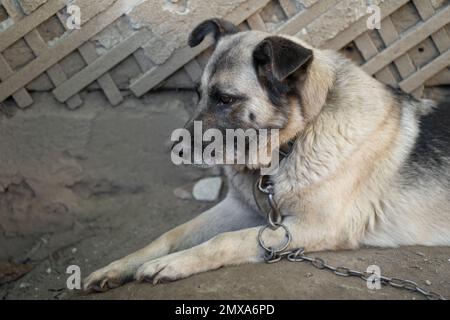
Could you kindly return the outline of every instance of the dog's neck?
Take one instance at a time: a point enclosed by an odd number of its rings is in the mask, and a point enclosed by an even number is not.
[[[395,125],[400,120],[399,108],[386,91],[371,99],[378,102],[370,104],[371,109],[365,106],[363,98],[352,101],[346,100],[348,105],[339,105],[333,102],[327,103],[313,121],[307,123],[296,141],[292,154],[281,169],[295,171],[290,173],[298,177],[298,187],[308,187],[324,181],[340,174],[343,166],[355,170],[359,167],[367,169],[372,166],[366,162],[376,159],[380,161],[380,156],[389,157],[389,152],[395,145],[395,141],[390,140],[398,135],[392,132],[399,126]],[[368,77],[367,81],[376,86],[380,86],[376,92],[384,92],[381,87],[383,85]],[[337,87],[331,90],[341,92],[341,88]],[[344,83],[339,83],[338,86],[347,85]],[[354,92],[363,92],[361,89]],[[367,83],[362,85],[367,87]],[[367,163],[363,167],[362,163]],[[377,143],[373,144],[374,139]]]
[[[301,105],[302,115],[305,122],[313,121],[316,116],[318,115],[325,104],[328,96],[329,90],[333,87],[336,76],[335,63],[331,56],[337,54],[330,51],[325,51],[314,49],[313,59],[306,72],[299,81],[299,88],[301,99]]]

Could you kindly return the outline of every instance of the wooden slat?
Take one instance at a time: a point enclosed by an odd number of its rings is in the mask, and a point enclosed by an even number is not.
[[[328,40],[322,47],[330,49],[339,50],[351,42],[358,36],[366,31],[367,31],[367,14],[360,19],[345,30],[332,39]],[[394,1],[385,1],[380,4],[381,15],[381,19],[383,19],[391,14],[410,1],[411,0],[396,0]]]
[[[411,92],[417,88],[421,84],[425,81],[429,79],[442,70],[450,65],[450,48],[449,50],[421,68],[411,76],[399,83],[401,89],[402,89],[406,92]]]
[[[377,48],[370,37],[367,32],[357,37],[354,41],[355,44],[361,53],[365,60],[368,60],[377,54],[378,52]],[[390,69],[386,68],[375,74],[376,78],[384,83],[394,86],[396,85],[396,80]]]
[[[20,108],[25,108],[29,106],[33,103],[33,99],[25,88],[22,88],[12,95],[12,96],[15,101]],[[9,76],[14,73],[12,69],[2,55],[0,53],[0,80],[4,81]],[[18,15],[15,7],[10,1],[12,0],[3,0],[1,3],[12,21],[15,21]]]
[[[44,52],[49,48],[37,30],[33,30],[28,34],[24,38],[27,43],[35,54],[38,56]],[[55,87],[67,80],[67,76],[59,64],[55,64],[46,71],[47,74],[51,80]],[[67,101],[67,106],[71,109],[75,109],[81,106],[84,103],[79,95],[75,95],[68,100]]]
[[[379,31],[380,36],[387,47],[396,41],[397,41],[400,36],[397,30],[390,17],[386,17],[381,23],[381,28]],[[416,71],[416,69],[411,59],[408,54],[406,54],[401,56],[394,60],[394,64],[395,64],[402,78],[406,78]]]
[[[441,54],[443,52],[450,48],[450,38],[445,28],[442,28],[430,36]],[[413,0],[413,2],[418,11],[420,16],[421,16],[422,20],[426,20],[435,14],[434,8],[429,0]]]
[[[203,41],[200,45],[194,48],[185,47],[175,52],[162,66],[158,66],[147,71],[133,83],[131,84],[130,89],[136,96],[140,97],[168,77],[203,51],[212,45],[212,40],[209,38]],[[240,24],[250,15],[267,5],[270,0],[251,0],[241,5],[225,18],[236,24]]]
[[[9,17],[13,19],[13,21],[17,21],[16,20],[21,18],[23,14],[20,12],[18,11],[20,10],[16,5],[16,4],[12,2],[15,0],[3,0],[1,1],[0,1],[2,6],[3,6],[7,13]]]
[[[390,17],[387,17],[381,21],[381,29],[378,31],[386,47],[397,41],[400,36],[397,30]],[[402,79],[405,79],[415,72],[416,68],[408,53],[406,53],[393,61]],[[413,94],[417,98],[421,98],[424,87],[423,85],[419,86]]]
[[[433,86],[450,85],[450,70],[449,68],[445,68],[445,69],[441,71],[426,82],[426,85],[429,86]]]
[[[280,34],[294,35],[296,34],[319,16],[327,11],[335,5],[339,1],[335,0],[321,0],[316,3],[308,9],[300,12],[289,20],[279,28],[276,32]]]
[[[23,38],[33,52],[37,56],[46,50],[47,46],[37,29],[34,29]],[[67,79],[67,77],[61,67],[57,64],[56,64],[47,70],[47,74],[55,86],[59,85],[61,83]],[[12,0],[3,0],[2,4],[10,17],[14,20],[15,24],[20,21],[24,18],[24,15],[20,9],[12,3]],[[75,109],[82,105],[83,101],[78,94],[67,101],[67,104],[70,109]]]
[[[294,4],[289,0],[279,0],[280,5],[286,15],[286,16],[290,17],[294,15],[297,11],[297,10]]]
[[[197,59],[194,59],[192,60],[184,66],[185,71],[186,71],[191,79],[194,83],[198,82],[202,75],[203,71],[201,67],[197,61],[195,60]]]
[[[55,14],[61,9],[66,6],[66,1],[62,0],[49,0],[30,15],[23,18],[19,24],[14,25],[6,30],[0,33],[0,52],[2,52],[12,44],[22,38],[28,33]]]
[[[98,78],[97,82],[111,104],[114,106],[118,105],[119,103],[123,101],[123,97],[119,90],[115,84],[109,73],[105,73],[105,74]],[[91,42],[88,41],[79,47],[78,50],[83,59],[88,65],[97,59],[98,55],[94,46]],[[65,27],[67,29],[65,18],[62,14],[58,13],[57,16],[60,21]],[[67,100],[68,103],[73,97]]]
[[[178,70],[172,75],[167,79],[159,84],[156,88],[173,89],[194,89],[198,83],[193,82],[188,74],[185,69],[186,68],[181,68]]]
[[[109,101],[114,107],[123,101],[123,97],[120,91],[117,87],[112,78],[107,72],[97,79],[97,82],[103,91]],[[87,42],[78,48],[81,55],[88,65],[92,64],[98,57],[98,55],[93,44],[89,42]]]
[[[144,31],[142,32],[138,32],[123,41],[80,71],[68,80],[53,90],[53,93],[58,100],[63,102],[65,101],[74,94],[96,80],[117,64],[130,55],[140,47],[149,41],[151,34]]]
[[[133,57],[134,57],[141,70],[141,71],[145,72],[149,70],[151,68],[155,66],[155,64],[150,58],[150,57],[145,54],[145,50],[139,50],[139,49],[133,53]],[[116,26],[123,37],[128,37],[131,35],[135,32],[130,26],[128,23],[126,23],[119,19],[118,23],[116,23]]]
[[[137,51],[133,53],[133,56],[136,60],[141,70],[141,71],[145,72],[154,67],[155,65],[155,63],[145,54],[144,50],[140,50],[138,49]]]
[[[436,14],[425,22],[420,23],[406,32],[401,38],[366,63],[361,67],[370,74],[373,74],[388,65],[392,60],[396,59],[402,55],[436,31],[441,28],[450,21],[450,7],[447,7]]]
[[[2,101],[34,79],[53,65],[73,51],[82,44],[106,27],[123,14],[124,8],[132,6],[131,2],[138,3],[140,0],[117,0],[108,10],[99,14],[94,18],[84,24],[82,29],[73,31],[66,37],[47,50],[38,57],[23,68],[9,77],[7,81],[0,83],[0,101]]]
[[[421,17],[422,20],[426,20],[434,14],[435,12],[434,8],[431,3],[430,0],[412,0],[412,1],[418,12]]]
[[[255,13],[257,14],[254,14],[247,19],[247,22],[252,30],[267,31],[266,26],[260,14],[259,13]]]
[[[141,96],[164,80],[193,58],[198,54],[212,45],[212,39],[205,39],[200,45],[194,48],[185,47],[179,50],[174,52],[170,58],[163,65],[152,68],[142,75],[130,85],[130,89],[137,97]]]
[[[29,106],[33,103],[33,100],[29,93],[23,87],[16,92],[12,94],[13,98],[17,104],[20,108],[25,108]],[[1,54],[0,55],[0,80],[4,81],[7,77],[14,73],[13,72],[13,71],[7,62]]]
[[[113,106],[117,105],[124,100],[119,90],[112,79],[110,75],[107,73],[97,79],[97,82],[109,101]],[[93,62],[98,56],[98,55],[93,44],[88,41],[79,47],[78,50],[84,61],[88,64]],[[65,18],[62,14],[58,13],[57,16],[59,20],[65,28],[67,30],[66,22]],[[69,103],[76,95],[67,100],[66,103]]]

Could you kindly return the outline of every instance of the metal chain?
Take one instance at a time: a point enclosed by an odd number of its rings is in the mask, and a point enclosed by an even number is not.
[[[379,277],[374,273],[366,272],[362,272],[348,268],[344,266],[332,266],[328,264],[322,259],[318,257],[310,257],[304,254],[304,248],[299,248],[295,250],[286,250],[289,246],[292,240],[292,236],[289,230],[281,221],[281,213],[274,199],[274,192],[273,183],[264,176],[260,176],[253,191],[257,189],[267,196],[270,209],[267,215],[268,224],[260,229],[258,236],[258,240],[261,247],[265,250],[265,254],[264,258],[267,263],[275,263],[285,259],[291,262],[305,262],[309,263],[316,268],[322,270],[328,270],[339,276],[346,277],[356,277],[368,282],[371,276],[375,276],[374,280],[380,280],[381,285],[388,285],[395,288],[399,288],[419,293],[429,300],[447,300],[443,296],[437,293],[425,290],[416,283],[412,281],[399,278],[380,276]],[[279,248],[274,248],[266,245],[263,239],[264,233],[268,230],[276,231],[280,228],[284,229],[285,235],[285,240]],[[254,192],[254,197],[258,207],[262,211],[261,207]],[[264,181],[265,177],[268,180]]]

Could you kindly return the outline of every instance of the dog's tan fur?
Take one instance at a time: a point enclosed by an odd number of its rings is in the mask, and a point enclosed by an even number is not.
[[[261,127],[281,124],[280,141],[284,143],[292,139],[296,141],[292,154],[282,162],[278,171],[272,178],[275,184],[275,197],[283,215],[283,222],[291,231],[293,238],[290,248],[305,247],[307,251],[353,249],[363,245],[387,246],[410,245],[450,245],[450,184],[450,161],[446,160],[439,167],[439,178],[431,169],[415,180],[416,185],[412,185],[408,177],[415,170],[408,161],[419,135],[419,118],[433,111],[433,104],[428,101],[400,99],[384,86],[334,51],[315,49],[297,39],[285,36],[290,40],[313,51],[313,59],[305,72],[299,76],[297,85],[302,99],[290,98],[285,106],[287,118],[280,116],[267,97],[250,66],[239,67],[240,72],[223,70],[218,76],[211,74],[213,65],[207,66],[202,82],[204,92],[214,82],[231,86],[236,85],[254,94],[238,114],[243,120],[248,111],[256,114],[255,127]],[[229,179],[230,190],[225,200],[191,221],[168,232],[143,249],[91,274],[85,281],[85,289],[102,290],[117,286],[129,279],[160,281],[178,279],[227,265],[263,261],[263,251],[257,244],[257,234],[264,221],[257,209],[251,193],[254,180],[259,173],[252,168],[226,166],[225,170]],[[241,45],[250,50],[270,34],[251,32],[242,36]],[[212,59],[236,42],[238,35],[230,35],[219,41]],[[211,127],[217,119],[211,112],[199,110],[196,119],[208,117]],[[277,244],[280,240],[280,233],[267,234],[267,243]]]

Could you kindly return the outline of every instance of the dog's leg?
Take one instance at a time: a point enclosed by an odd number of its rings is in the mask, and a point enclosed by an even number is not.
[[[200,215],[192,220],[164,234],[144,248],[119,260],[113,262],[107,266],[94,272],[85,279],[84,284],[84,290],[90,290],[101,291],[119,286],[125,282],[132,280],[137,269],[144,263],[176,251],[186,249],[199,244],[210,239],[220,233],[264,224],[263,218],[257,213],[238,200],[234,196],[230,195],[220,203]]]
[[[216,269],[224,266],[263,261],[264,253],[258,242],[258,233],[261,227],[254,227],[248,229],[224,233],[220,234],[206,242],[192,248],[165,256],[148,262],[142,265],[137,272],[135,278],[139,280],[151,281],[155,284],[159,282],[176,280],[198,273]],[[291,220],[285,219],[285,224],[292,233],[292,242],[288,249],[295,249],[299,247],[303,247],[308,251],[318,251],[336,248],[337,244],[336,242],[337,238],[332,236],[329,231],[319,226],[306,226],[295,220]],[[275,247],[281,245],[284,240],[284,234],[281,228],[276,232],[270,232],[264,233],[264,240],[267,245]]]

